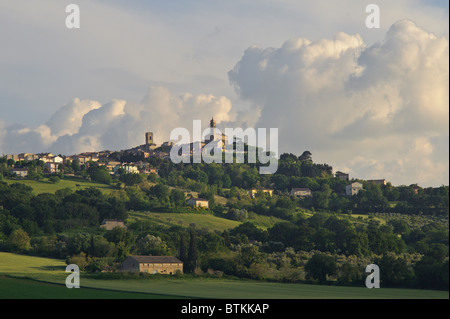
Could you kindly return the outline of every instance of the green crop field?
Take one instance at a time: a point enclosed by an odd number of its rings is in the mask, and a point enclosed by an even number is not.
[[[65,279],[68,274],[65,271],[65,263],[60,260],[20,255],[0,252],[0,298],[82,298],[86,299],[117,298],[146,298],[150,299],[165,298],[200,298],[257,299],[426,299],[449,299],[449,293],[445,291],[381,288],[377,289],[368,289],[364,287],[349,287],[261,282],[249,280],[236,280],[217,278],[193,278],[189,279],[159,276],[154,279],[94,279],[87,275],[81,273],[80,280],[80,289],[73,288],[69,289],[65,287]]]

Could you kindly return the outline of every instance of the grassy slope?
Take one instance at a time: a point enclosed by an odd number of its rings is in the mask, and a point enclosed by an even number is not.
[[[344,287],[260,282],[247,280],[208,279],[176,279],[172,277],[142,280],[98,280],[86,278],[81,274],[80,283],[81,289],[68,289],[64,286],[66,275],[64,262],[60,260],[20,255],[0,252],[0,298],[141,298],[223,298],[236,299],[251,298],[260,299],[264,298],[271,299],[331,299],[336,298],[343,299],[347,298],[352,299],[379,298],[386,299],[449,298],[449,292],[424,290],[400,289],[368,289],[364,287]],[[23,278],[26,277],[47,282],[45,283]],[[15,278],[5,277],[5,275],[16,276]]]
[[[105,184],[102,184],[79,179],[70,179],[66,178],[60,180],[60,182],[54,184],[45,179],[39,181],[33,180],[14,180],[4,179],[9,184],[17,182],[22,183],[29,186],[33,188],[34,194],[49,193],[55,193],[57,190],[67,188],[74,190],[82,189],[89,187],[95,187],[101,190],[102,192],[107,193],[111,192],[114,189]],[[79,186],[75,186],[78,184]]]
[[[221,231],[232,228],[236,227],[241,223],[239,222],[230,220],[222,218],[207,214],[183,213],[163,213],[141,212],[130,212],[130,216],[128,220],[131,221],[140,220],[138,219],[152,221],[157,223],[169,226],[178,225],[184,227],[189,227],[190,223],[195,223],[197,228],[207,228],[210,230],[217,230]]]

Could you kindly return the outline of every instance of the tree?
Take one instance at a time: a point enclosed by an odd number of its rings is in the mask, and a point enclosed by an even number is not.
[[[317,191],[313,193],[313,204],[315,208],[326,209],[328,208],[329,204],[329,199],[332,192],[330,187],[327,183],[323,184],[320,191]]]
[[[384,254],[383,257],[376,259],[375,262],[380,268],[380,274],[381,286],[390,287],[402,287],[409,286],[412,281],[412,273],[408,268],[405,259],[401,258],[397,258],[391,255]]]
[[[120,176],[119,180],[125,184],[127,186],[133,186],[139,184],[143,180],[142,176],[136,173],[128,173],[120,175]]]
[[[169,249],[166,243],[158,236],[147,234],[147,235],[136,242],[136,247],[138,254],[145,255],[166,255],[169,253]]]
[[[311,152],[308,151],[304,151],[298,158],[301,162],[312,161],[312,156]]]
[[[230,188],[232,184],[231,178],[230,178],[229,174],[224,174],[222,177],[222,187],[225,188]]]
[[[259,251],[258,247],[254,245],[245,245],[241,247],[241,248],[238,259],[241,264],[248,268],[252,265],[262,261],[263,256],[262,255]]]
[[[245,170],[242,175],[243,179],[243,183],[245,188],[250,188],[255,187],[260,178],[258,171],[256,168],[250,168],[246,170]]]
[[[172,189],[170,193],[170,199],[172,203],[176,206],[184,206],[186,203],[186,198],[185,194],[182,190],[176,189]]]
[[[180,249],[179,257],[181,261],[185,262],[188,260],[188,256],[187,243],[186,239],[184,235],[185,234],[181,234],[180,236],[180,240],[179,251]]]
[[[342,264],[343,265],[339,268],[338,275],[338,282],[341,284],[346,285],[360,283],[362,279],[362,273],[358,267],[358,266],[350,264],[349,262],[346,262]]]
[[[109,184],[113,183],[112,182],[112,178],[111,175],[106,169],[102,168],[95,169],[91,176],[92,179],[100,183]]]
[[[169,198],[170,190],[168,186],[161,184],[157,184],[157,185],[150,187],[149,192],[150,196],[151,196],[158,200],[161,204],[165,204],[169,202]]]
[[[197,268],[198,258],[198,251],[196,242],[196,238],[195,234],[191,231],[190,237],[190,241],[189,245],[188,256],[186,266],[186,272],[188,273],[195,272],[193,271]]]
[[[51,176],[50,178],[49,176],[49,181],[54,184],[58,183],[60,182],[60,178],[57,176]]]
[[[27,232],[20,228],[13,231],[8,238],[7,242],[12,251],[17,253],[21,253],[26,251],[30,249],[31,245],[30,244],[30,239]]]
[[[337,265],[334,257],[330,256],[320,253],[319,253],[312,256],[310,260],[309,259],[305,266],[305,271],[307,272],[307,276],[314,279],[319,280],[319,282],[325,282],[328,276],[336,275],[337,269]]]

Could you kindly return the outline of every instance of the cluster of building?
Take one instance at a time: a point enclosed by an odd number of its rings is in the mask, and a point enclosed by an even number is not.
[[[142,161],[131,163],[120,162],[120,158],[129,155],[142,156],[146,158],[150,156],[154,156],[165,159],[169,157],[170,148],[173,143],[167,142],[160,145],[153,143],[153,132],[145,132],[145,144],[129,149],[118,152],[108,150],[97,152],[85,152],[78,154],[68,156],[62,155],[54,155],[50,153],[33,154],[29,153],[13,154],[4,155],[8,161],[10,158],[16,162],[21,161],[40,161],[44,162],[44,173],[57,174],[60,172],[60,164],[67,165],[75,161],[82,165],[89,166],[90,162],[95,162],[100,166],[105,166],[107,170],[116,175],[121,169],[125,173],[158,174],[157,169],[150,167],[149,164]],[[28,169],[15,167],[11,169],[11,173],[21,177],[26,177],[28,174]],[[115,153],[114,160],[111,160],[111,154]]]

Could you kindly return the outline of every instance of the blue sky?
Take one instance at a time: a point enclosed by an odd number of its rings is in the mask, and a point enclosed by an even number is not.
[[[150,114],[147,123],[134,123],[128,125],[144,130],[159,128],[155,138],[167,141],[171,126],[189,125],[166,114],[169,110],[183,107],[204,121],[216,112],[223,125],[238,126],[292,126],[292,119],[296,120],[294,128],[282,130],[279,150],[300,153],[309,148],[316,161],[326,161],[337,169],[347,170],[355,176],[375,178],[382,174],[398,183],[419,182],[436,185],[448,182],[448,152],[448,147],[441,147],[448,137],[443,128],[436,132],[426,127],[416,136],[407,135],[408,129],[393,132],[381,137],[369,129],[383,116],[403,114],[408,94],[399,88],[405,86],[416,92],[423,83],[413,82],[397,83],[404,80],[396,74],[385,78],[365,77],[365,81],[374,87],[358,93],[387,105],[373,110],[361,105],[372,105],[361,100],[343,101],[355,92],[348,90],[348,83],[338,92],[328,89],[315,96],[309,83],[298,80],[306,73],[292,73],[288,79],[281,70],[294,70],[298,59],[309,59],[304,50],[329,50],[328,41],[348,47],[356,59],[361,51],[365,52],[356,66],[349,62],[345,70],[334,65],[329,69],[338,72],[356,72],[363,63],[382,63],[382,57],[373,58],[377,51],[366,49],[378,45],[394,54],[402,54],[402,49],[385,43],[387,38],[409,39],[415,48],[426,48],[435,54],[448,54],[448,1],[401,0],[395,1],[377,1],[381,12],[381,29],[367,29],[364,22],[366,18],[365,3],[357,0],[330,1],[264,0],[205,1],[84,0],[74,1],[44,0],[37,2],[18,0],[0,2],[0,153],[52,150],[70,152],[85,147],[130,147],[142,142],[134,140],[143,132],[130,132],[111,141],[104,136],[113,129],[106,126],[99,132],[83,123],[84,112],[92,119],[97,114],[109,115],[112,122],[133,118],[137,121],[142,115],[133,117],[138,108],[131,106],[146,104],[145,112],[162,117],[154,124]],[[303,134],[302,128],[325,113],[332,114],[326,105],[342,100],[342,113],[346,113],[345,104],[360,103],[361,107],[353,106],[354,119],[344,127],[337,125],[327,135],[315,134],[307,139],[295,140],[292,136]],[[418,164],[399,154],[384,156],[397,143],[403,145],[403,149],[424,148],[427,157],[420,159],[436,169],[434,173],[409,175],[411,170],[417,170]],[[65,26],[65,6],[70,3],[79,4],[81,12],[81,28],[69,30]],[[64,137],[56,134],[55,119],[67,118],[62,109],[74,116]],[[342,135],[365,126],[364,135],[360,131],[354,136],[369,136],[363,140],[342,141]],[[279,66],[279,70],[267,68],[257,77],[252,63],[265,64],[268,60]],[[396,92],[387,91],[376,96],[368,93],[381,83],[398,88]],[[405,70],[412,68],[424,79],[431,70],[420,70],[408,64]],[[418,28],[409,23],[392,29],[393,24],[404,19],[412,21]],[[302,47],[286,48],[287,43],[300,43],[297,39],[306,39]],[[298,111],[307,99],[311,103],[305,114]],[[442,115],[449,111],[437,108],[426,113]],[[448,91],[440,90],[441,99],[448,99]],[[348,82],[337,73],[329,74],[339,80]],[[422,41],[433,34],[440,40]],[[420,65],[425,58],[411,55]],[[448,126],[448,122],[435,123],[434,127]],[[248,48],[260,48],[251,55]],[[329,60],[327,65],[345,61]],[[415,126],[416,122],[411,119],[407,124]],[[234,81],[228,76],[233,69]],[[116,112],[113,117],[106,109]],[[373,70],[382,69],[378,64]],[[418,105],[417,117],[421,117]]]

